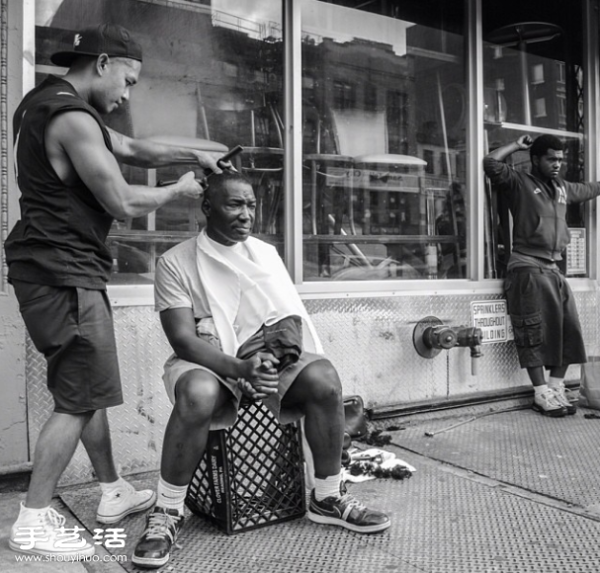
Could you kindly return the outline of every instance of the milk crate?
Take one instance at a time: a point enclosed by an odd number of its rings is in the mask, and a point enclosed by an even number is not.
[[[242,401],[237,421],[229,429],[210,432],[206,450],[193,476],[187,492],[186,505],[194,514],[208,518],[229,534],[241,532],[302,517],[306,512],[303,460],[299,422],[282,426],[261,402]]]

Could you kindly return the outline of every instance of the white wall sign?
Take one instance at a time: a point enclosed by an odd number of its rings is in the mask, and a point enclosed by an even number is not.
[[[567,247],[566,260],[567,258],[567,265],[566,272],[567,276],[580,275],[586,275],[586,230],[583,228],[569,228],[571,239]]]
[[[496,343],[505,342],[514,338],[512,326],[507,311],[507,304],[505,300],[489,300],[485,301],[471,301],[471,314],[473,327],[482,329],[483,338],[482,343]]]

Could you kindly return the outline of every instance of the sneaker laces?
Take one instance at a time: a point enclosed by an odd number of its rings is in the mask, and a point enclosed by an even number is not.
[[[53,508],[49,508],[44,514],[40,515],[41,519],[46,521],[47,524],[52,525],[56,529],[63,527],[65,523],[65,517]]]
[[[557,387],[559,388],[552,388],[554,395],[555,400],[562,406],[569,406],[571,405],[569,401],[566,396],[563,388]]]
[[[579,398],[579,389],[575,388],[569,388],[565,387],[564,390],[564,394],[566,399],[572,404],[577,402]]]
[[[365,511],[366,507],[363,503],[348,493],[347,493],[339,497],[340,504],[344,507],[343,517],[346,518],[354,508],[360,511]]]
[[[546,405],[552,408],[562,407],[560,401],[557,395],[553,389],[549,389],[539,395],[539,399],[543,402],[545,401]]]
[[[148,539],[162,539],[165,535],[169,536],[172,542],[174,541],[174,535],[172,531],[182,516],[172,516],[171,514],[159,512],[155,512],[149,515],[147,528],[143,535]]]

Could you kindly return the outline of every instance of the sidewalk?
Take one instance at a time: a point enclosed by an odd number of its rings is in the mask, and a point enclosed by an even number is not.
[[[600,413],[581,409],[575,415],[560,419],[545,418],[520,404],[505,403],[489,405],[376,422],[392,442],[382,447],[417,468],[410,480],[380,479],[349,485],[351,493],[369,505],[389,512],[393,526],[382,534],[364,536],[301,519],[229,536],[201,518],[189,514],[180,539],[181,548],[173,552],[171,562],[161,570],[180,573],[207,571],[218,573],[297,573],[301,572],[398,573],[597,573],[600,558],[600,419],[584,415]],[[0,497],[0,571],[9,573],[36,572],[87,573],[137,571],[129,561],[123,564],[111,563],[30,564],[18,563],[7,546],[8,529],[17,510],[19,495],[3,493]],[[96,488],[81,486],[63,491],[57,505],[66,504],[67,522],[75,524],[78,518],[90,531],[95,527]],[[127,533],[127,546],[119,551],[129,557],[144,525],[144,516],[129,516],[119,524]],[[142,479],[129,478],[137,487],[154,487],[155,478],[146,476]]]

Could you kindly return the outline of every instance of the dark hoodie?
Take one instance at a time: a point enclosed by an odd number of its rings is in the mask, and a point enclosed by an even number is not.
[[[545,182],[530,173],[518,171],[503,162],[487,156],[484,160],[484,171],[491,181],[495,189],[506,194],[514,221],[513,232],[513,251],[553,261],[562,259],[561,254],[569,243],[570,236],[566,220],[567,204],[588,201],[600,195],[600,183],[572,183],[559,178]]]

